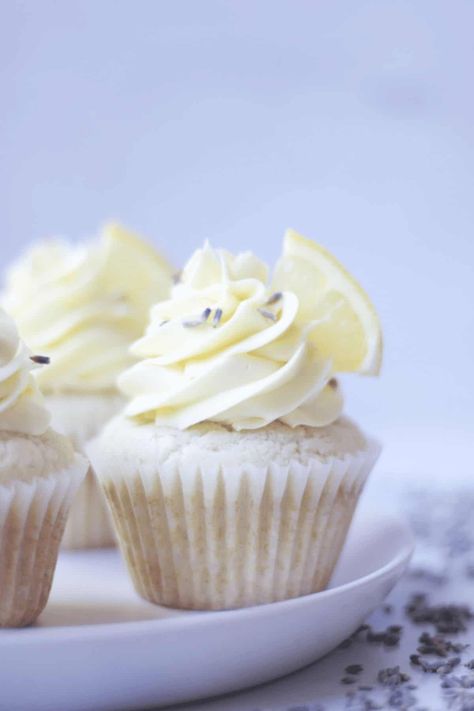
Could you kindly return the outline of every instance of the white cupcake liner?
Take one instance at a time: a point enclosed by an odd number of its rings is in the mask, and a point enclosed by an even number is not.
[[[90,466],[83,482],[73,500],[61,545],[66,549],[79,549],[109,547],[117,545],[109,510],[105,501],[103,493],[98,483],[93,470]]]
[[[31,624],[42,611],[48,599],[59,548],[71,502],[83,479],[87,466],[86,459],[76,454],[73,464],[66,469],[44,478],[38,477],[29,482],[15,481],[0,485],[0,627],[16,627]]]
[[[71,438],[78,452],[83,452],[90,437],[95,436],[124,403],[119,394],[109,395],[68,393],[66,394],[51,394],[47,396],[47,404],[52,414],[52,426]],[[116,546],[116,540],[109,511],[102,492],[92,468],[90,468],[72,504],[61,546],[67,549],[83,549]]]
[[[112,472],[101,479],[114,517],[121,547],[137,591],[145,598],[155,603],[181,608],[200,609],[226,609],[276,601],[319,591],[327,585],[344,542],[361,489],[379,453],[379,447],[373,442],[367,450],[340,458],[314,459],[307,467],[297,463],[282,467],[273,462],[266,467],[253,467],[204,470],[197,464],[181,465],[180,469],[164,467],[159,471],[140,469],[140,461],[134,474],[126,475]]]

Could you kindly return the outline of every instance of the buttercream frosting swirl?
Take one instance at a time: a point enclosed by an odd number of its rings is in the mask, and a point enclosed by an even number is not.
[[[118,385],[131,400],[125,412],[130,416],[183,429],[206,420],[227,424],[238,430],[259,428],[277,419],[289,425],[323,426],[335,420],[342,410],[342,397],[332,372],[330,360],[321,358],[310,337],[311,323],[302,324],[297,320],[298,298],[293,292],[273,293],[268,284],[268,268],[248,251],[235,256],[224,250],[215,250],[207,243],[203,248],[196,251],[183,270],[181,281],[174,287],[171,298],[154,306],[145,335],[132,345],[132,350],[141,360],[121,375]]]
[[[129,353],[129,345],[142,333],[147,321],[151,305],[168,296],[172,282],[172,270],[155,249],[117,225],[112,224],[105,227],[100,238],[89,243],[73,244],[56,239],[47,240],[33,248],[8,272],[4,301],[5,308],[15,317],[21,335],[34,350],[50,356],[51,364],[36,375],[44,392],[73,391],[91,392],[115,389],[117,375],[133,362]]]
[[[50,420],[50,415],[44,404],[43,398],[31,370],[38,367],[32,359],[29,350],[20,338],[14,321],[0,308],[0,430],[31,435],[42,435],[48,428]]]

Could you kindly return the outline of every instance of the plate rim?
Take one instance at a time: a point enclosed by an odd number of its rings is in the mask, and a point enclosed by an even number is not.
[[[367,574],[337,586],[317,592],[271,603],[227,610],[209,611],[189,610],[190,615],[143,620],[77,625],[66,625],[54,627],[31,627],[10,629],[0,629],[0,648],[16,646],[76,641],[81,642],[93,639],[128,637],[141,632],[154,633],[156,628],[176,629],[178,631],[183,627],[219,624],[229,620],[271,616],[276,613],[290,611],[299,606],[309,606],[316,598],[320,600],[339,595],[356,587],[364,587],[376,578],[383,577],[401,566],[406,568],[415,548],[415,538],[406,518],[392,514],[388,515],[381,512],[377,514],[371,514],[370,518],[388,523],[395,523],[403,534],[404,538],[397,553],[387,563]]]

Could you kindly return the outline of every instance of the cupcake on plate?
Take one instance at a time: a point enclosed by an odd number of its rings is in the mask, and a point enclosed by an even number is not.
[[[114,224],[105,227],[99,239],[75,245],[59,240],[48,240],[32,248],[7,273],[4,305],[17,321],[20,334],[34,351],[50,356],[51,363],[35,375],[45,395],[53,426],[71,438],[79,451],[123,405],[123,399],[116,389],[117,375],[134,361],[129,352],[129,345],[143,333],[151,305],[168,296],[172,281],[172,269],[155,249],[133,234]],[[111,546],[115,541],[108,511],[91,468],[74,502],[63,541],[68,548]]]
[[[351,420],[341,416],[343,401],[336,375],[343,372],[378,374],[382,351],[381,330],[375,311],[361,288],[330,254],[310,240],[288,230],[282,254],[270,282],[266,266],[250,253],[235,255],[206,245],[190,258],[170,299],[154,306],[146,333],[131,348],[140,361],[121,375],[119,385],[130,401],[124,412],[112,420],[88,449],[111,507],[123,553],[138,593],[150,601],[174,607],[217,610],[270,602],[315,592],[326,587],[345,539],[363,484],[380,450]]]
[[[49,427],[50,416],[31,371],[45,359],[31,355],[19,337],[14,322],[0,308],[0,587],[0,627],[24,626],[33,622],[44,608],[48,598],[60,543],[72,500],[85,475],[88,465],[85,458],[75,453],[70,440]]]

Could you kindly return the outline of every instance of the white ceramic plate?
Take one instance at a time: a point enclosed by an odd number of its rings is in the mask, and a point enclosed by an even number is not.
[[[116,551],[73,552],[61,554],[50,600],[37,625],[29,629],[0,631],[0,708],[10,711],[118,711],[147,708],[224,693],[267,681],[305,666],[328,652],[354,631],[364,619],[384,598],[404,571],[413,549],[413,540],[407,525],[395,519],[360,511],[356,517],[329,589],[323,592],[287,601],[240,610],[220,612],[199,612],[179,611],[152,606],[135,595]]]

